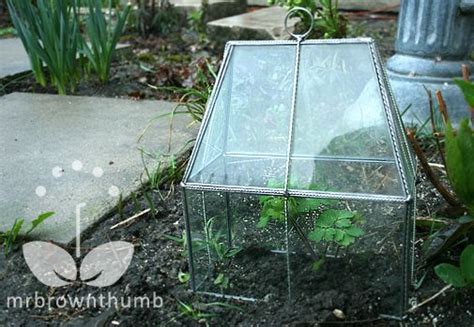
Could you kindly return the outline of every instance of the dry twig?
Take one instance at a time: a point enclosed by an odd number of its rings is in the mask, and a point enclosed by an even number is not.
[[[115,229],[132,221],[144,215],[149,212],[152,209],[148,208],[124,220],[112,226],[110,229],[111,230]]]
[[[432,296],[428,298],[416,305],[412,307],[407,311],[410,313],[411,313],[415,311],[422,306],[430,302],[447,291],[453,287],[451,286],[453,285],[449,284]]]
[[[460,202],[456,199],[450,191],[446,189],[442,183],[439,180],[436,174],[432,170],[428,161],[416,138],[415,133],[411,130],[407,128],[407,134],[408,138],[412,144],[416,154],[424,171],[426,175],[433,185],[448,203],[453,206],[461,206]]]

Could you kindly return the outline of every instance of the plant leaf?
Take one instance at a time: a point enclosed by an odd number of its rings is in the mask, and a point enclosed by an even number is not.
[[[463,251],[461,255],[460,262],[460,268],[463,276],[467,283],[472,284],[474,283],[474,245],[471,244],[466,247]]]
[[[351,222],[349,219],[343,219],[336,221],[335,225],[337,226],[335,227],[343,228],[350,227],[352,223]]]
[[[447,123],[446,134],[446,164],[450,181],[453,188],[458,198],[468,207],[470,214],[474,214],[472,211],[474,211],[474,137],[473,132],[470,127],[468,119],[465,119],[460,122],[460,126],[457,135],[456,135],[450,122]]]
[[[325,230],[324,229],[320,229],[318,228],[308,234],[308,238],[313,241],[318,242],[320,242],[325,234]]]
[[[74,260],[70,254],[60,247],[51,243],[38,241],[23,244],[23,255],[28,266],[37,279],[44,284],[51,287],[61,287],[69,284],[77,278],[77,269]]]
[[[95,248],[87,254],[82,263],[80,269],[80,277],[82,281],[91,286],[104,287],[112,285],[120,279],[127,269],[132,259],[134,251],[133,244],[122,241],[116,241],[103,244]]]
[[[443,264],[440,264],[435,267],[435,271],[436,275],[446,283],[451,284],[455,287],[460,287],[458,288],[464,287],[466,286],[466,282],[463,277],[460,269],[457,267],[453,265],[445,263],[441,263]]]
[[[359,237],[363,235],[364,233],[362,229],[358,227],[352,227],[345,230],[348,235],[355,237]]]
[[[474,107],[474,83],[460,79],[455,79],[455,83],[459,86],[466,100],[470,107]]]
[[[342,241],[343,240],[345,236],[345,232],[343,230],[339,229],[336,230],[335,240],[338,242]]]
[[[332,209],[331,209],[324,211],[316,221],[316,226],[329,228],[327,227],[332,227],[337,219],[337,211]]]
[[[25,233],[28,234],[29,234],[42,223],[48,218],[55,214],[53,213],[55,212],[48,212],[41,214],[35,219],[31,222],[31,228]]]

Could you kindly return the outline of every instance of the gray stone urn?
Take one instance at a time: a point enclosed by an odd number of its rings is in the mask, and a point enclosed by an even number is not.
[[[403,116],[404,121],[409,124],[420,124],[429,118],[429,111],[428,98],[423,86],[432,91],[441,90],[447,103],[451,118],[455,122],[469,115],[468,107],[460,91],[453,82],[453,78],[462,77],[461,64],[467,65],[473,74],[474,8],[474,0],[402,0],[399,14],[397,40],[395,44],[396,54],[388,60],[387,67],[390,80],[400,111],[411,105],[410,109]]]

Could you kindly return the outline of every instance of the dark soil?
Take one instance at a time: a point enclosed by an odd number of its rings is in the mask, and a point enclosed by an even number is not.
[[[117,60],[112,63],[110,79],[106,86],[91,78],[83,80],[74,92],[70,92],[69,95],[126,98],[135,100],[152,99],[178,101],[180,95],[166,90],[157,90],[149,86],[168,87],[193,87],[197,70],[204,67],[207,60],[216,70],[219,64],[218,55],[210,43],[199,43],[195,33],[185,31],[181,34],[173,34],[166,39],[156,36],[151,36],[144,38],[134,35],[124,36],[121,42],[130,44],[130,49],[118,50]],[[32,73],[16,76],[0,80],[0,95],[15,92],[26,92],[56,94],[56,89],[51,86],[43,87],[36,82]]]
[[[156,216],[144,215],[128,225],[112,230],[112,225],[146,208],[147,204],[142,195],[137,202],[128,203],[121,214],[114,213],[107,217],[97,226],[86,234],[83,240],[83,249],[92,248],[109,241],[120,240],[135,244],[135,253],[131,264],[124,276],[115,285],[102,289],[78,284],[62,288],[49,288],[40,283],[30,272],[21,253],[20,245],[16,245],[12,254],[7,258],[0,257],[0,306],[0,324],[33,326],[42,325],[110,325],[117,322],[124,326],[135,325],[196,325],[203,323],[214,325],[278,325],[282,324],[309,325],[318,323],[330,325],[334,324],[383,326],[388,324],[399,325],[396,321],[378,319],[378,314],[387,308],[387,298],[380,297],[387,294],[387,287],[395,281],[378,277],[385,275],[386,263],[372,260],[369,265],[358,266],[356,262],[347,267],[338,267],[336,261],[327,263],[327,273],[322,273],[316,281],[310,277],[312,272],[302,268],[293,276],[301,282],[294,290],[296,300],[289,306],[285,296],[276,295],[259,302],[249,302],[194,295],[188,291],[188,286],[179,282],[177,273],[189,271],[181,243],[168,239],[166,235],[181,237],[184,226],[181,192],[177,191],[163,202],[155,190],[153,197],[157,210]],[[131,296],[135,297],[147,295],[152,299],[153,293],[163,298],[163,307],[154,309],[106,308],[77,309],[68,307],[64,309],[53,306],[51,310],[44,308],[17,309],[6,307],[7,296],[34,296],[36,291],[42,297],[81,296],[105,296],[109,293],[118,298]],[[473,299],[469,290],[451,290],[409,315],[407,322],[412,325],[468,326],[474,323],[472,312]],[[281,293],[286,293],[284,276],[277,273],[282,261],[273,262],[267,252],[250,251],[247,259],[266,264],[253,264],[252,280],[257,281],[255,288],[265,290],[269,284],[276,283],[282,286]],[[419,300],[429,297],[445,286],[434,275],[431,265],[419,272],[427,275],[415,295]],[[340,279],[330,275],[330,271],[345,271],[348,277],[361,276],[358,281],[363,281],[356,289],[344,287]],[[419,212],[428,209],[434,213],[445,203],[437,196],[429,201],[419,201]],[[419,198],[427,198],[426,190],[431,188],[421,175]],[[342,321],[334,316],[334,309],[340,309],[347,317]],[[183,313],[183,304],[194,307],[193,315]],[[318,284],[318,292],[308,294],[304,289],[315,287],[310,282]],[[74,250],[73,246],[66,248],[71,254]]]

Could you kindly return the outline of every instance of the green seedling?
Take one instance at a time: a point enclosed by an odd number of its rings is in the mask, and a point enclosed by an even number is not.
[[[338,246],[347,247],[354,243],[357,238],[361,237],[364,233],[362,229],[356,226],[362,220],[360,214],[346,210],[340,210],[328,209],[321,214],[315,221],[314,230],[308,234],[308,238],[313,241],[318,242],[324,241],[329,242],[335,242]]]
[[[190,274],[188,273],[184,273],[180,271],[178,274],[178,281],[179,279],[180,283],[184,283],[182,284],[189,282],[190,278]]]
[[[281,223],[285,221],[285,198],[282,197],[266,196],[259,197],[259,201],[262,206],[262,208],[259,221],[257,225],[258,228],[264,228],[272,221]],[[296,218],[297,216],[306,214],[318,210],[321,206],[330,204],[334,201],[324,199],[304,198],[288,197],[288,212],[291,218]],[[267,187],[272,188],[281,188],[284,186],[282,182],[278,182],[271,179],[267,184]],[[318,189],[318,185],[313,184],[308,188],[313,189]],[[292,185],[296,185],[295,180],[289,184]]]
[[[440,264],[435,267],[435,271],[436,275],[446,283],[450,284],[457,288],[474,287],[474,245],[470,244],[463,251],[460,258],[460,266],[455,266],[451,264],[445,263]]]
[[[220,272],[214,281],[214,285],[218,286],[223,290],[229,288],[230,284],[230,279],[225,274],[221,273]]]
[[[0,232],[0,238],[3,244],[5,257],[7,257],[14,243],[18,240],[19,236],[24,224],[24,218],[16,219],[11,229],[8,230],[2,234]],[[29,229],[25,232],[24,236],[27,236],[47,219],[53,215],[54,215],[54,212],[45,212],[47,213],[40,214],[37,218],[32,221]]]
[[[216,256],[218,260],[222,262],[231,259],[237,255],[238,253],[242,251],[242,248],[237,246],[231,246],[229,247],[226,236],[222,231],[214,231],[214,225],[215,217],[208,219],[205,229],[206,236],[206,240],[202,240],[201,248],[205,246]]]

